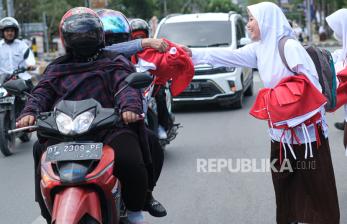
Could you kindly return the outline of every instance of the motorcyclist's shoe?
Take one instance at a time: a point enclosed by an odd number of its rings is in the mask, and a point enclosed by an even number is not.
[[[148,211],[149,214],[155,217],[163,217],[167,215],[167,212],[163,205],[158,201],[155,199],[154,198],[151,192],[149,192],[148,191],[146,200],[145,202],[144,211]]]
[[[164,128],[165,127],[163,127],[160,125],[159,124],[158,131],[158,138],[161,139],[167,139],[167,134]]]
[[[342,130],[344,130],[345,124],[345,122],[336,122],[334,125],[337,129]]]

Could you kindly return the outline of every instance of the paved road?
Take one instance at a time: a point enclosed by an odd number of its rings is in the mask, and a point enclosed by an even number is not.
[[[245,108],[238,110],[225,110],[211,106],[188,108],[177,113],[177,121],[182,123],[184,127],[180,130],[179,135],[173,144],[168,147],[165,153],[165,163],[161,178],[156,189],[155,196],[168,208],[168,216],[160,219],[148,217],[148,222],[156,224],[266,224],[275,223],[275,210],[274,195],[270,173],[266,172],[231,173],[225,170],[215,173],[197,173],[197,159],[215,158],[228,159],[253,158],[260,163],[261,159],[268,158],[270,141],[266,131],[266,124],[251,117],[248,113],[255,97],[246,97]],[[44,223],[39,216],[38,206],[34,203],[33,176],[33,163],[31,152],[32,142],[25,144],[17,144],[18,149],[15,155],[7,158],[0,157],[0,223],[19,224]],[[335,113],[327,115],[330,128],[330,140],[340,203],[341,213],[341,223],[347,223],[347,182],[346,167],[347,159],[344,155],[342,144],[342,132],[335,129],[332,124],[343,119],[342,109]],[[256,77],[256,89],[260,88],[259,78]]]

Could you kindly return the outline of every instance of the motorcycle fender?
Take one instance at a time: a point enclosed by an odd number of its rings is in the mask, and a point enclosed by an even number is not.
[[[57,193],[55,196],[52,214],[52,223],[59,224],[79,224],[83,216],[87,214],[92,217],[100,223],[102,223],[102,213],[101,208],[100,199],[96,191],[92,189],[83,187],[68,187]]]

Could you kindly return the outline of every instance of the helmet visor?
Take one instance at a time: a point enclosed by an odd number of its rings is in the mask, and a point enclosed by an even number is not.
[[[67,47],[71,47],[82,44],[100,45],[103,41],[104,38],[102,37],[103,33],[101,24],[99,19],[87,14],[82,15],[74,15],[65,20],[62,28],[62,32],[66,48]]]

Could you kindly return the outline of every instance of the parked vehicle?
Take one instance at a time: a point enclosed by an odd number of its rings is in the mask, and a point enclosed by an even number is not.
[[[236,49],[241,47],[250,42],[250,39],[246,37],[245,26],[241,16],[233,11],[228,13],[215,13],[179,14],[175,14],[167,16],[161,21],[155,34],[155,38],[166,38],[171,41],[186,45],[191,48],[225,48]],[[173,98],[173,107],[183,104],[204,103],[217,103],[223,106],[238,108],[243,107],[244,96],[249,96],[253,95],[253,76],[252,69],[248,68],[222,67],[216,67],[212,64],[203,64],[195,67],[195,74],[193,80],[183,93],[178,96]]]
[[[121,196],[121,183],[113,174],[115,156],[114,151],[111,147],[100,142],[93,141],[93,136],[100,130],[123,125],[118,109],[108,108],[102,108],[101,104],[92,99],[77,101],[62,100],[55,107],[53,111],[37,114],[37,125],[17,129],[9,131],[10,134],[29,129],[36,130],[40,136],[60,142],[61,143],[49,146],[42,156],[41,161],[41,190],[46,205],[52,216],[52,223],[59,224],[114,224],[123,223],[121,218],[125,218],[127,212],[121,212],[122,203]],[[128,86],[139,89],[149,85],[152,79],[148,74],[134,73],[126,78],[127,85],[122,88],[116,95]],[[9,92],[16,93],[21,92],[27,89],[23,80],[13,80],[4,86]]]
[[[18,67],[12,74],[0,74],[0,150],[4,156],[10,156],[14,151],[16,137],[19,137],[22,142],[26,142],[30,141],[31,133],[23,132],[19,132],[15,134],[8,134],[8,130],[15,128],[16,119],[19,114],[23,108],[27,97],[24,92],[17,92],[16,96],[9,93],[3,86],[7,81],[14,79],[19,79],[19,74],[27,71],[27,68],[22,67]],[[29,48],[25,53],[23,57],[23,61],[20,62],[20,65],[29,55]]]

